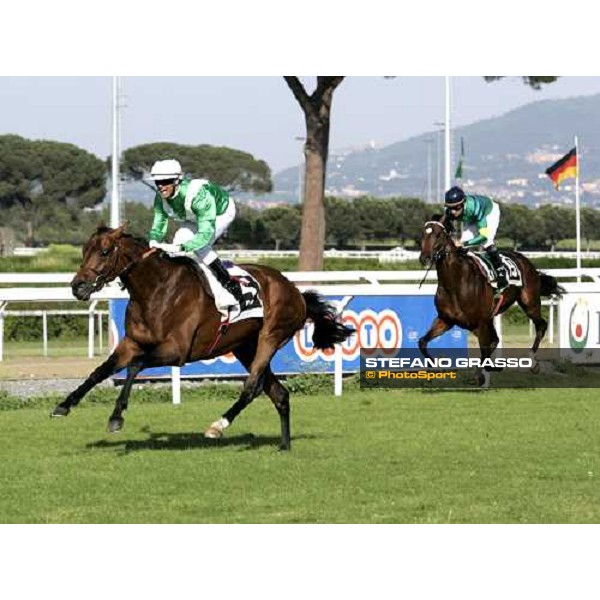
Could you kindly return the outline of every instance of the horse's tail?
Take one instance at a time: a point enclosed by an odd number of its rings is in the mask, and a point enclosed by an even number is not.
[[[562,286],[560,286],[556,278],[553,277],[542,272],[539,272],[540,277],[541,281],[541,288],[540,295],[546,297],[561,298],[566,291]]]
[[[302,293],[306,304],[307,312],[307,318],[311,319],[314,323],[314,331],[312,340],[315,347],[319,349],[333,349],[335,344],[342,342],[355,333],[354,329],[343,324],[334,306],[326,301],[314,290],[310,290]]]

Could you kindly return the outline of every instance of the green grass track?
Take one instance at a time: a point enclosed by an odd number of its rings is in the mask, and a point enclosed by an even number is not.
[[[24,409],[11,409],[10,403],[0,411],[0,521],[4,523],[541,523],[600,523],[600,403],[595,390],[493,390],[482,392],[361,391],[351,384],[341,400],[328,393],[296,393],[292,398],[292,453],[278,452],[279,418],[267,398],[261,396],[238,418],[222,441],[205,440],[200,433],[229,406],[237,388],[212,391],[184,390],[182,406],[172,407],[165,391],[155,402],[145,395],[137,403],[134,389],[123,432],[109,436],[105,429],[112,406],[104,401],[84,402],[65,419],[50,419],[47,414],[56,399],[41,400]]]

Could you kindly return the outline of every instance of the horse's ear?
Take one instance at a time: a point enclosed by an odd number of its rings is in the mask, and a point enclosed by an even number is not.
[[[115,240],[123,236],[126,232],[126,231],[130,224],[130,221],[125,221],[117,228],[113,231],[112,236]]]
[[[442,214],[437,213],[432,215],[430,221],[444,223],[443,218],[444,220],[444,215]]]
[[[448,218],[447,215],[443,215],[440,221],[444,226],[446,232],[450,234],[455,233],[455,228],[452,219]]]

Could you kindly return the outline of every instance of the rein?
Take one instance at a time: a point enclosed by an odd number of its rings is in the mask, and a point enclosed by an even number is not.
[[[97,276],[93,284],[95,290],[102,288],[109,280],[110,273],[115,269],[118,258],[117,250],[121,250],[119,245],[115,245],[113,265],[103,273],[99,273],[94,270],[96,272]],[[138,258],[132,260],[111,279],[116,279],[121,277],[126,274],[136,266],[140,262],[144,260],[156,252],[158,248],[149,248]],[[120,284],[121,290],[125,287],[123,283]]]
[[[423,284],[428,276],[429,273],[434,266],[437,266],[438,261],[442,259],[445,255],[450,254],[450,250],[441,249],[434,254],[433,259],[430,265],[427,269],[425,274],[419,285],[419,290]]]
[[[426,280],[432,268],[437,265],[438,261],[451,252],[442,248],[434,254],[429,267],[428,267],[424,276],[419,285],[419,290],[423,284]],[[445,229],[445,226],[441,223],[437,221],[429,221],[425,223],[424,227],[435,225],[439,226]]]
[[[153,254],[157,252],[158,249],[153,247],[145,251],[138,259],[134,259],[116,275],[114,279],[119,278],[124,275],[131,270],[134,266],[143,261],[147,258]]]

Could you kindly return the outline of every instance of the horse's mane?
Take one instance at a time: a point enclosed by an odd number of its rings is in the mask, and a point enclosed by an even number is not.
[[[135,236],[129,233],[123,233],[121,237],[130,240],[135,243],[143,246],[148,247],[149,244],[146,238],[139,236]],[[96,235],[100,235],[114,231],[113,229],[107,226],[99,226],[96,231]]]
[[[184,266],[198,273],[203,279],[204,275],[195,260],[186,256],[179,256],[173,257],[162,251],[159,255],[160,259],[172,264],[180,266]],[[125,239],[129,242],[147,249],[150,246],[148,240],[144,237],[138,236],[128,233],[123,233],[120,239]],[[112,228],[103,225],[98,227],[96,231],[96,235],[100,235],[112,232]]]
[[[127,234],[127,233],[123,235],[123,237],[129,239],[135,243],[143,246],[148,247],[149,243],[147,239],[143,237],[138,236],[134,236],[131,234]]]

